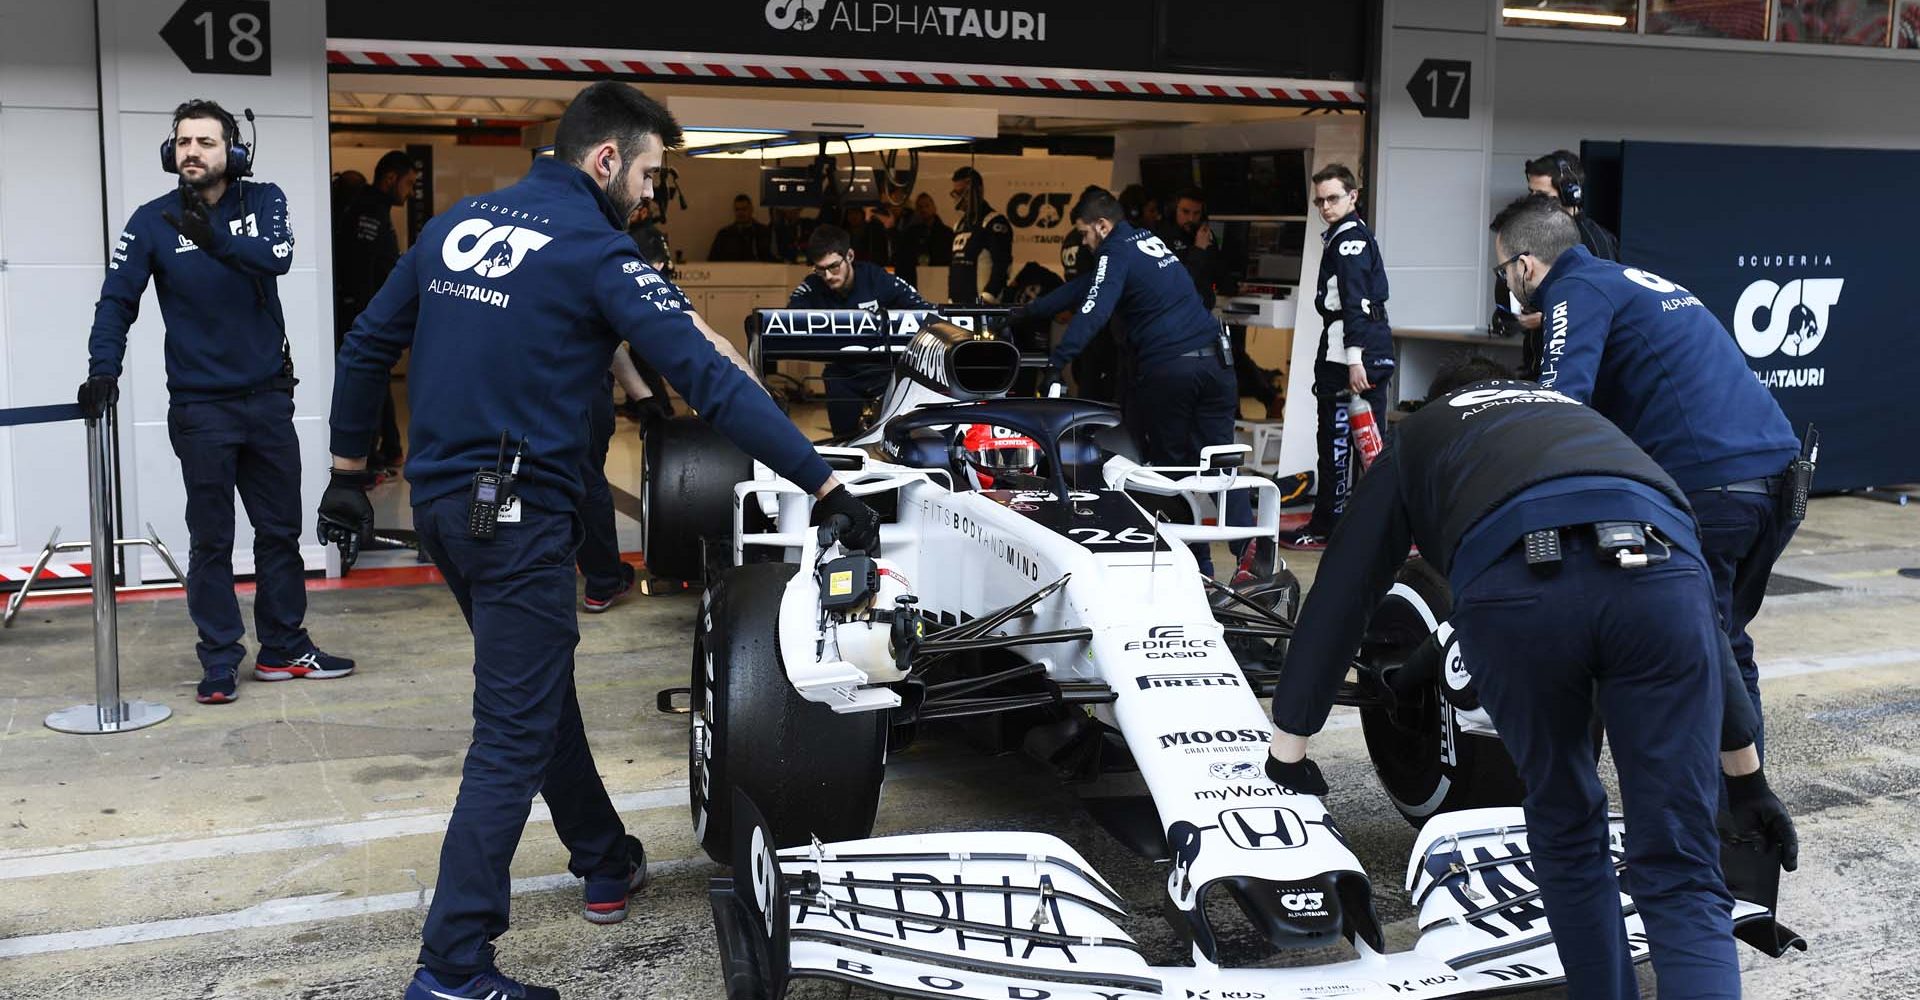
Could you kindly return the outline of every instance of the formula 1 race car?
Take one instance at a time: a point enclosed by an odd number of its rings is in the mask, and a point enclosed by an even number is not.
[[[1444,585],[1417,563],[1382,606],[1341,700],[1361,708],[1371,758],[1401,812],[1420,826],[1406,876],[1422,934],[1412,951],[1387,954],[1367,875],[1323,803],[1269,782],[1262,765],[1271,726],[1258,700],[1275,680],[1300,590],[1284,569],[1233,589],[1202,576],[1189,545],[1274,538],[1279,520],[1276,484],[1238,472],[1245,446],[1207,447],[1193,468],[1151,467],[1136,460],[1113,408],[1076,399],[1002,399],[1019,363],[1008,343],[931,319],[914,332],[878,425],[846,445],[820,448],[844,483],[884,515],[878,552],[846,552],[833,526],[809,527],[811,496],[752,463],[731,489],[722,558],[710,567],[696,630],[690,698],[690,801],[697,840],[735,875],[714,881],[712,897],[729,999],[782,997],[792,976],[836,979],[899,995],[1047,1000],[1150,997],[1368,997],[1484,994],[1547,985],[1563,976],[1532,873],[1512,765],[1468,696],[1465,668],[1443,642]],[[1071,846],[1050,835],[1014,832],[870,837],[889,754],[943,720],[1047,762],[1068,780],[1134,772],[1143,794],[1088,801],[1091,815],[1133,851],[1168,862],[1168,914],[1191,944],[1191,965],[1151,966],[1121,924],[1124,901]],[[1352,960],[1295,968],[1221,968],[1215,899],[1228,899],[1277,950],[1350,943]],[[1233,489],[1255,492],[1254,526],[1209,525]],[[693,526],[703,512],[667,489],[652,499],[652,512]],[[980,424],[1032,448],[967,447]],[[1648,947],[1631,900],[1621,897],[1637,959]],[[1772,928],[1769,910],[1743,901],[1735,919]],[[1397,671],[1426,671],[1432,679],[1411,684]],[[1614,820],[1614,853],[1623,856],[1621,820]]]

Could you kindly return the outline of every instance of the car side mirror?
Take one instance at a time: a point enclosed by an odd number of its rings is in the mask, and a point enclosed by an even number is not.
[[[1251,452],[1250,445],[1237,444],[1208,446],[1201,449],[1201,465],[1207,469],[1219,471],[1239,468],[1244,465]]]

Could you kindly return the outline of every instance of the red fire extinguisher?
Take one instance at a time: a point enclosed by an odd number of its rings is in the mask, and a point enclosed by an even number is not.
[[[1352,394],[1348,402],[1348,415],[1351,431],[1358,453],[1362,472],[1368,468],[1382,450],[1384,442],[1370,405],[1362,395]]]

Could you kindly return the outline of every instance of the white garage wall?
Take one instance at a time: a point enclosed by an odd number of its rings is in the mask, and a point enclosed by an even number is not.
[[[0,313],[0,409],[69,402],[86,374],[86,337],[104,269],[105,241],[101,210],[101,166],[94,47],[94,14],[91,4],[0,0]],[[82,424],[72,422],[0,429],[0,564],[28,564],[57,524],[67,539],[84,538],[88,529],[87,484]]]
[[[1524,193],[1523,161],[1560,147],[1577,151],[1581,139],[1619,139],[1825,147],[1920,148],[1920,61],[1779,52],[1759,52],[1498,38],[1496,48],[1492,206]]]

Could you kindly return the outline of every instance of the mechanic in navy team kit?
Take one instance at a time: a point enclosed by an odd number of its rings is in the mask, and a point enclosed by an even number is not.
[[[948,302],[954,305],[998,304],[1011,277],[1013,228],[1006,216],[996,210],[986,201],[984,179],[973,167],[960,167],[953,175],[952,197],[959,216],[953,229],[952,255],[949,265]],[[983,281],[980,275],[983,256],[987,272]]]
[[[1145,431],[1145,454],[1151,464],[1197,466],[1203,447],[1235,443],[1233,424],[1238,398],[1222,325],[1208,312],[1180,260],[1152,232],[1129,225],[1121,202],[1101,190],[1084,196],[1073,208],[1072,221],[1096,255],[1093,274],[1084,299],[1048,360],[1053,381],[1112,316],[1123,321],[1133,356],[1134,382],[1130,392],[1142,415],[1137,422]],[[1246,525],[1254,523],[1246,490],[1230,492],[1227,515],[1229,524]],[[1212,561],[1205,545],[1194,546],[1201,572],[1212,575]]]
[[[242,181],[251,172],[252,148],[241,143],[237,120],[213,101],[191,100],[175,109],[172,135],[161,144],[162,168],[180,177],[178,189],[135,209],[112,253],[89,339],[89,376],[78,392],[80,406],[95,417],[114,404],[128,335],[150,277],[154,281],[165,328],[164,352],[169,398],[167,432],[183,472],[190,548],[186,604],[200,636],[196,648],[204,672],[195,697],[203,704],[229,703],[237,697],[236,676],[244,657],[244,627],[233,582],[234,494],[238,491],[254,532],[256,680],[342,677],[354,672],[354,661],[319,651],[303,626],[306,602],[300,540],[300,454],[292,419],[294,375],[276,279],[291,267],[294,240],[284,195],[274,183]]]
[[[602,82],[582,90],[558,121],[554,157],[537,159],[526,178],[509,188],[464,200],[432,221],[348,334],[340,355],[332,416],[334,474],[320,508],[323,535],[344,540],[365,533],[372,515],[363,492],[364,459],[387,369],[403,348],[412,347],[410,484],[421,543],[445,577],[474,633],[474,727],[458,797],[445,834],[436,890],[423,927],[422,967],[407,987],[407,1000],[557,999],[556,990],[517,983],[497,970],[492,941],[508,927],[509,867],[536,792],[543,797],[570,856],[569,870],[586,880],[586,918],[600,924],[622,919],[646,872],[641,844],[626,834],[601,782],[585,737],[572,671],[579,631],[574,602],[582,467],[589,446],[585,414],[619,339],[660,370],[709,423],[779,474],[819,497],[815,517],[845,519],[846,544],[866,549],[877,539],[877,517],[836,482],[824,462],[750,377],[713,349],[692,320],[682,296],[641,259],[623,228],[681,130],[666,108],[625,84]]]
[[[807,242],[806,257],[813,271],[790,293],[788,309],[926,310],[933,308],[913,286],[874,263],[857,259],[846,230],[824,223],[816,228]],[[829,421],[833,436],[844,440],[860,430],[860,417],[865,401],[886,391],[893,368],[890,354],[886,358],[830,362],[824,370]]]
[[[1597,259],[1581,245],[1580,230],[1554,199],[1536,194],[1507,206],[1492,223],[1499,268],[1516,295],[1545,316],[1539,382],[1592,406],[1615,423],[1671,475],[1685,493],[1701,528],[1702,553],[1713,578],[1718,617],[1728,636],[1757,715],[1762,701],[1748,625],[1759,611],[1772,568],[1798,525],[1784,492],[1793,481],[1788,468],[1801,451],[1790,424],[1770,392],[1755,379],[1734,339],[1695,295],[1661,276]]]
[[[1626,822],[1625,887],[1643,917],[1662,996],[1737,998],[1739,975],[1715,816],[1720,771],[1728,773],[1730,833],[1777,846],[1789,871],[1798,863],[1792,821],[1767,786],[1752,739],[1756,724],[1730,668],[1724,638],[1713,625],[1712,591],[1684,494],[1671,478],[1604,417],[1559,393],[1505,378],[1497,366],[1477,360],[1440,373],[1429,403],[1401,422],[1397,435],[1357,484],[1298,620],[1272,702],[1275,728],[1266,771],[1277,785],[1322,796],[1328,788],[1307,751],[1308,737],[1321,730],[1373,610],[1389,590],[1412,542],[1448,578],[1454,598],[1453,624],[1477,689],[1528,790],[1524,805],[1532,863],[1573,998],[1638,998],[1610,852],[1606,793],[1598,778],[1588,724],[1598,707],[1618,770]]]
[[[1386,312],[1388,285],[1382,256],[1373,235],[1358,214],[1359,185],[1349,167],[1333,163],[1313,175],[1313,202],[1327,226],[1313,302],[1324,324],[1315,359],[1313,389],[1318,408],[1319,446],[1316,501],[1307,525],[1280,543],[1295,549],[1322,549],[1344,510],[1358,463],[1350,442],[1345,400],[1353,394],[1366,399],[1383,434],[1387,427],[1387,386],[1395,371],[1396,359]]]
[[[356,190],[345,205],[340,206],[334,249],[335,275],[335,351],[354,320],[385,281],[399,257],[399,240],[391,221],[393,208],[407,203],[415,188],[418,172],[413,159],[406,153],[395,149],[384,154],[376,164],[373,182]],[[383,402],[380,426],[369,461],[375,468],[397,472],[405,453],[391,391]]]

